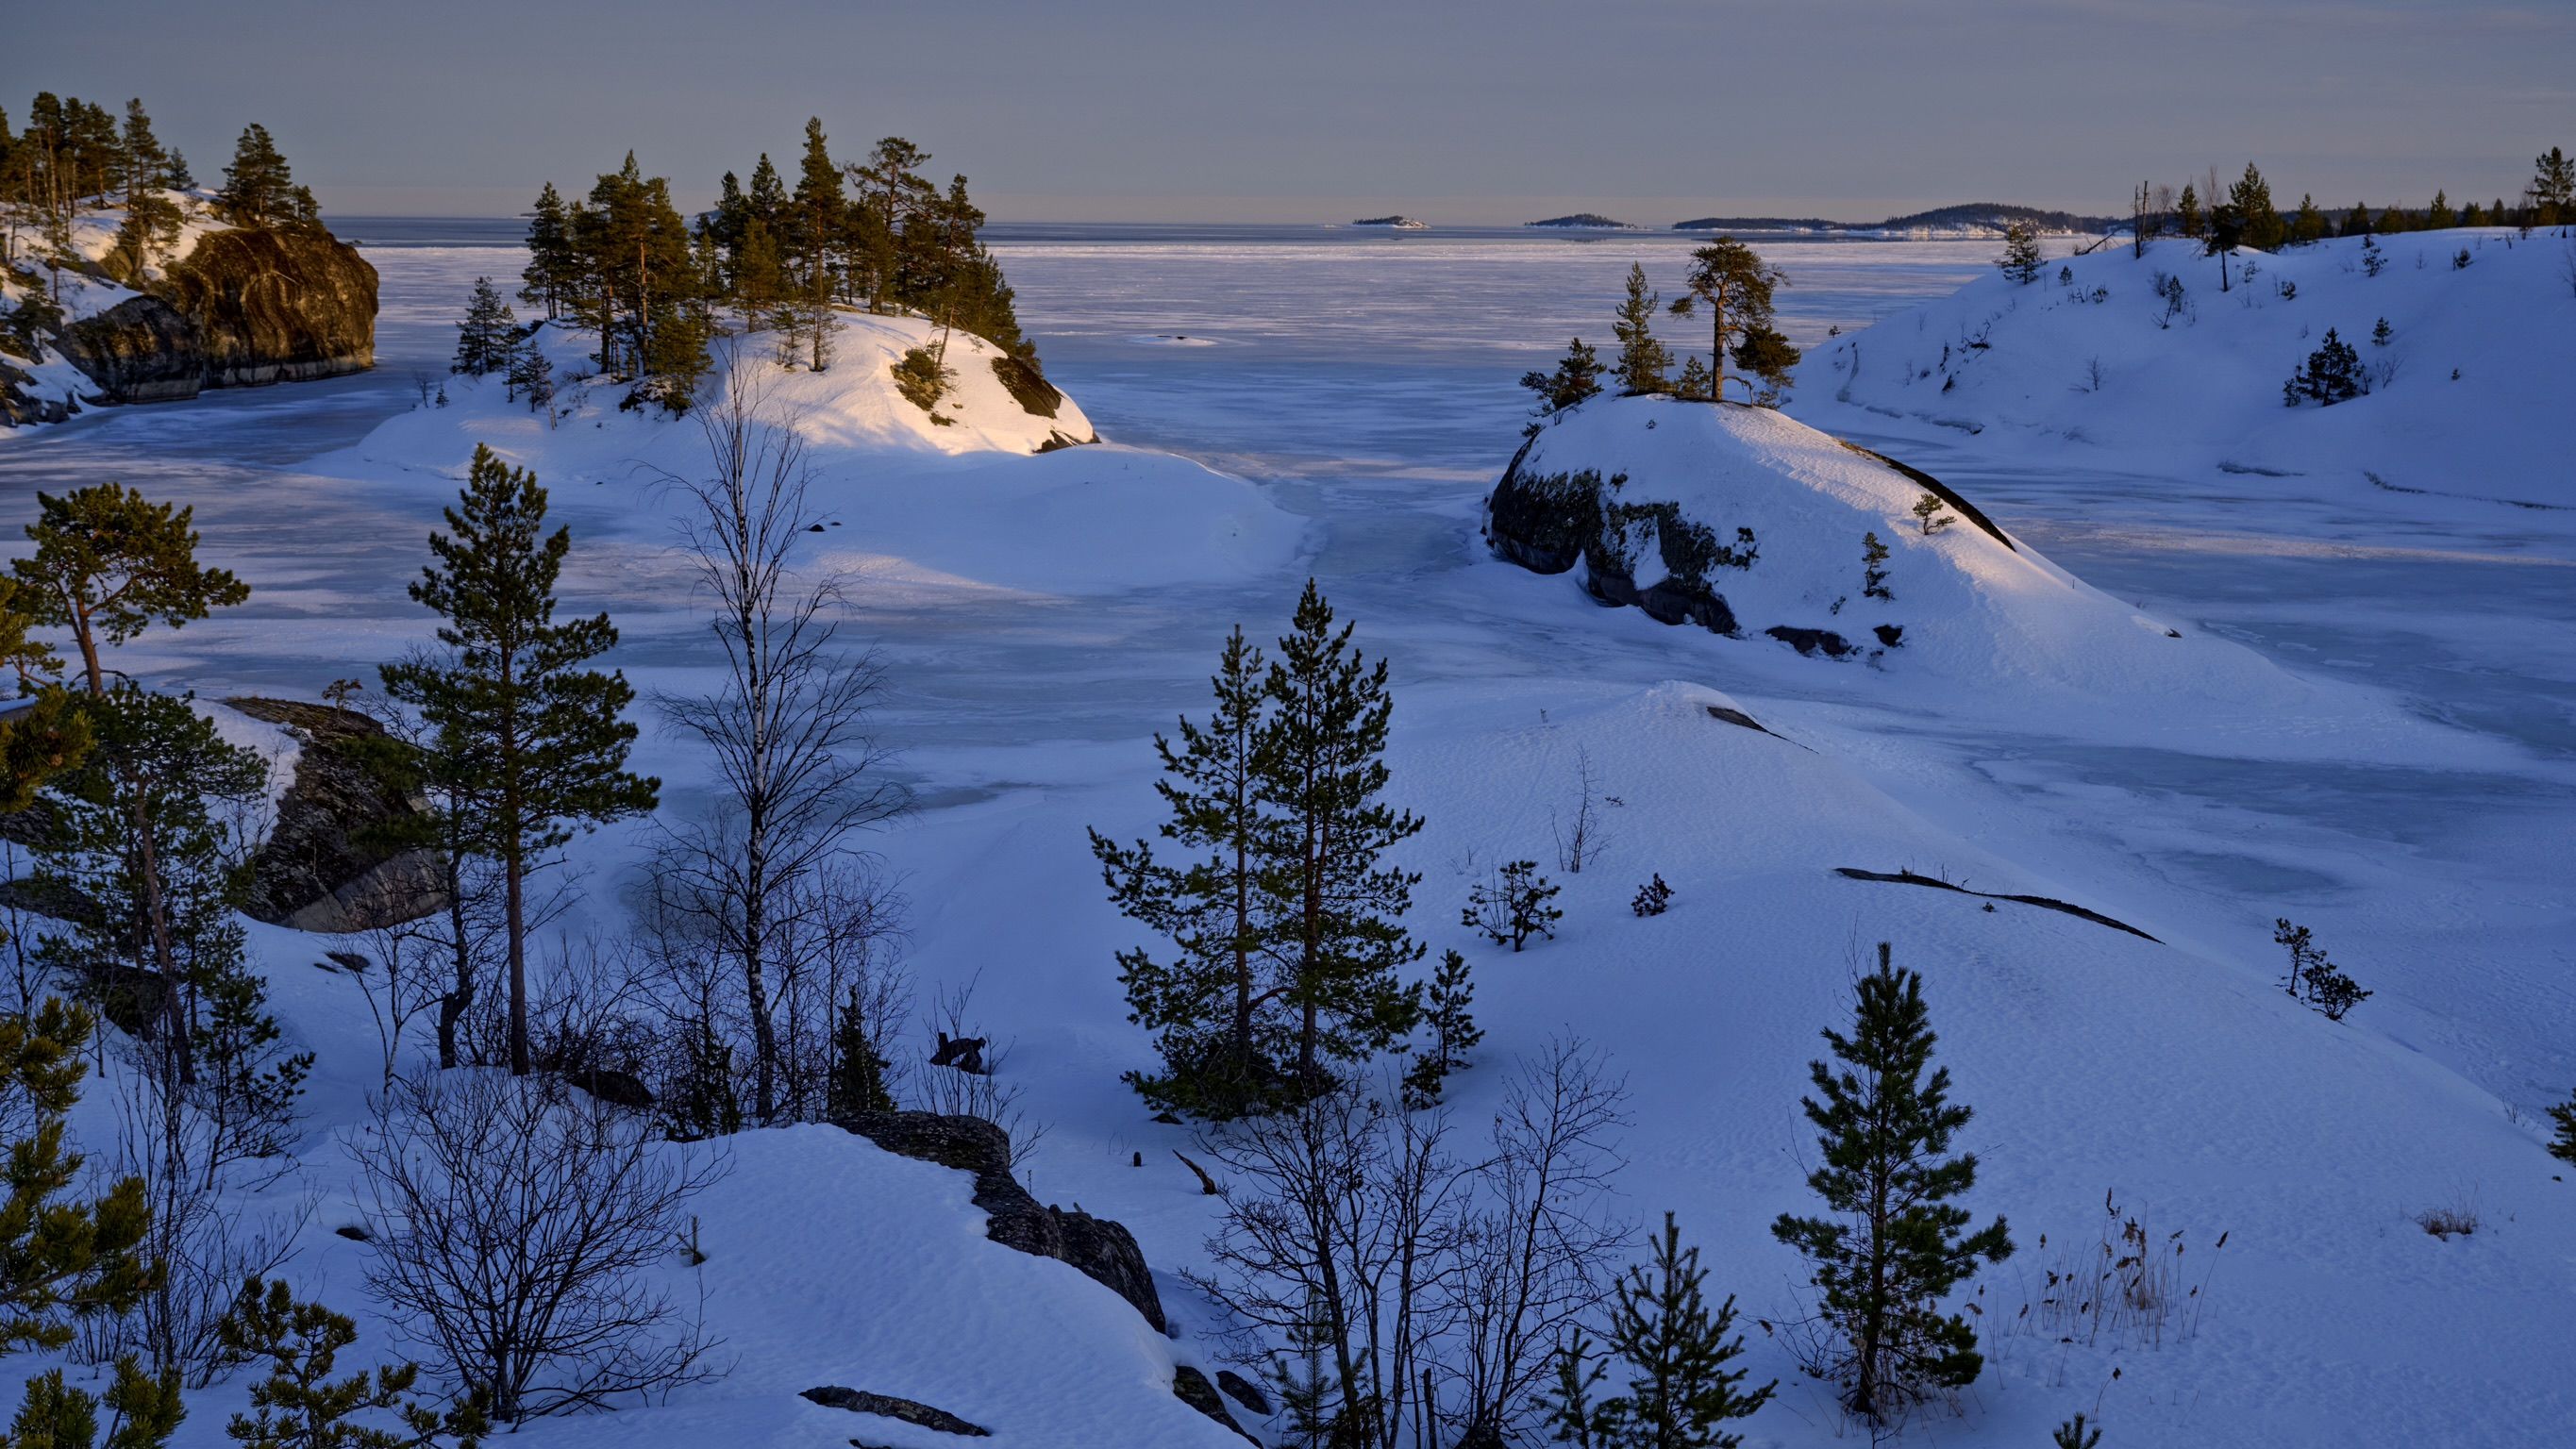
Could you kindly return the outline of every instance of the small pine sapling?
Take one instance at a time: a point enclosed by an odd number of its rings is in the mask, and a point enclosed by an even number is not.
[[[1941,532],[1954,520],[1945,514],[1946,503],[1938,494],[1926,490],[1916,501],[1910,510],[1922,533],[1927,536]]]
[[[2288,991],[2296,1000],[2304,990],[2306,1002],[2331,1020],[2340,1021],[2351,1009],[2374,993],[2360,988],[2352,978],[2329,960],[2325,951],[2314,943],[2310,929],[2282,919],[2276,920],[2275,941],[2289,952],[2291,958]]]
[[[1460,952],[1446,951],[1441,964],[1424,990],[1423,1021],[1431,1037],[1403,1078],[1405,1100],[1414,1107],[1427,1107],[1438,1103],[1448,1073],[1470,1066],[1466,1055],[1485,1035],[1472,1016],[1473,986],[1467,961]]]
[[[2387,318],[2383,316],[2377,320],[2371,335],[2373,346],[2386,347],[2393,341],[2393,329]]]
[[[1667,911],[1673,892],[1657,872],[1648,883],[1639,889],[1632,901],[1632,911],[1639,917],[1659,916]]]
[[[2079,1413],[2063,1422],[2053,1431],[2052,1442],[2054,1449],[2098,1449],[2103,1434],[2098,1425],[2088,1427],[2087,1415]]]
[[[1535,861],[1523,860],[1501,866],[1488,881],[1472,886],[1469,903],[1462,911],[1462,924],[1477,929],[1498,944],[1508,944],[1517,953],[1533,934],[1553,940],[1553,924],[1562,918],[1563,911],[1548,904],[1561,890],[1538,873]]]
[[[1890,550],[1877,536],[1874,531],[1865,532],[1864,545],[1864,596],[1892,602],[1893,596],[1887,584],[1887,572],[1884,566],[1890,556]]]
[[[1588,1449],[1736,1449],[1743,1437],[1725,1430],[1730,1421],[1750,1416],[1774,1395],[1776,1382],[1748,1391],[1740,1388],[1749,1371],[1728,1366],[1742,1352],[1742,1338],[1734,1335],[1735,1301],[1731,1295],[1711,1313],[1702,1290],[1706,1275],[1696,1247],[1682,1248],[1673,1215],[1667,1212],[1651,1266],[1635,1265],[1614,1286],[1606,1355],[1595,1364],[1592,1346],[1578,1330],[1557,1353],[1555,1389],[1540,1395],[1540,1408],[1557,1441]],[[1627,1370],[1627,1393],[1596,1399],[1594,1395],[1612,1361]]]
[[[2001,271],[2018,285],[2029,285],[2038,279],[2042,271],[2042,260],[2036,229],[2027,222],[2013,222],[2007,228],[2004,254],[1995,261]]]
[[[2379,246],[2374,236],[2364,236],[2362,251],[2362,259],[2365,275],[2374,278],[2381,274],[2386,264],[2386,254]]]

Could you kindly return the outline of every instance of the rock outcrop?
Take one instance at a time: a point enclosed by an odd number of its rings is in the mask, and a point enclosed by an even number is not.
[[[932,1431],[964,1437],[989,1437],[991,1431],[947,1411],[913,1400],[835,1385],[805,1389],[799,1397],[824,1407],[879,1416]]]
[[[354,248],[317,226],[236,229],[210,232],[141,294],[62,330],[59,350],[98,387],[97,400],[119,404],[189,399],[205,388],[251,386],[342,375],[373,366],[378,280],[375,268]]]
[[[998,1126],[978,1118],[913,1111],[870,1113],[841,1120],[838,1125],[898,1155],[966,1171],[975,1177],[974,1203],[988,1213],[987,1237],[1022,1252],[1063,1261],[1125,1298],[1157,1332],[1170,1332],[1149,1268],[1132,1234],[1118,1222],[1039,1203],[1010,1173],[1010,1140]]]
[[[301,745],[293,781],[278,802],[276,821],[252,864],[253,880],[245,913],[260,921],[316,932],[347,933],[417,919],[446,907],[441,875],[429,855],[386,842],[387,829],[417,814],[416,806],[384,782],[362,757],[371,742],[383,739],[382,727],[366,716],[325,705],[246,696],[225,701],[235,711],[287,728]]]

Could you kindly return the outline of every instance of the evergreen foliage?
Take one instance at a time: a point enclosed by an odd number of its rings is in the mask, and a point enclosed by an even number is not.
[[[450,372],[478,377],[495,372],[507,372],[513,363],[519,340],[515,317],[488,277],[477,277],[465,316],[458,325],[459,337]]]
[[[2547,1114],[2554,1125],[2554,1135],[2548,1150],[2554,1158],[2576,1164],[2576,1095],[2572,1095],[2567,1102],[2547,1108]]]
[[[1889,944],[1880,943],[1876,970],[1856,982],[1853,1030],[1848,1037],[1828,1029],[1822,1034],[1841,1067],[1810,1063],[1814,1095],[1802,1103],[1818,1137],[1819,1166],[1807,1179],[1829,1216],[1780,1215],[1773,1234],[1809,1259],[1823,1322],[1836,1343],[1812,1369],[1841,1383],[1851,1412],[1880,1423],[1908,1402],[1973,1382],[1983,1367],[1968,1320],[1942,1311],[1940,1301],[1984,1263],[2002,1262],[2014,1249],[2002,1218],[1969,1234],[1970,1213],[1948,1201],[1973,1187],[1977,1163],[1973,1154],[1949,1155],[1952,1140],[1973,1114],[1949,1100],[1949,1073],[1931,1065],[1934,1042],[1917,972],[1893,968]]]
[[[2561,147],[2554,146],[2534,159],[2534,175],[2526,188],[2530,224],[2540,226],[2556,226],[2576,222],[2576,159],[2571,159]]]
[[[1921,534],[1928,536],[1944,531],[1954,520],[1945,514],[1946,503],[1938,494],[1927,490],[1921,494],[1910,508],[1911,515],[1917,523]]]
[[[2098,1426],[2089,1427],[2086,1414],[2078,1413],[2055,1428],[2052,1434],[2052,1449],[2099,1449],[2103,1431]]]
[[[1774,395],[1783,387],[1799,355],[1773,327],[1775,288],[1786,284],[1785,274],[1764,262],[1754,250],[1736,238],[1722,235],[1694,250],[1685,292],[1670,305],[1672,316],[1689,318],[1703,305],[1710,315],[1712,330],[1710,398],[1723,399],[1730,340],[1737,342],[1734,358],[1740,368],[1762,381]]]
[[[39,519],[24,529],[35,553],[10,564],[24,603],[37,624],[69,630],[80,652],[90,693],[103,693],[107,687],[100,645],[122,645],[155,623],[175,628],[246,599],[250,590],[228,571],[197,564],[193,509],[152,503],[139,492],[111,482],[77,488],[61,496],[38,493]]]
[[[2326,407],[2356,398],[2368,389],[2356,349],[2341,340],[2336,330],[2330,327],[2320,346],[2284,386],[2284,403],[2295,407],[2303,397]]]
[[[2177,232],[2184,237],[2198,238],[2203,235],[2205,220],[2200,199],[2193,185],[2187,183],[2183,188],[2176,207],[2175,218]]]
[[[1401,982],[1397,973],[1425,953],[1401,923],[1420,875],[1383,864],[1385,852],[1421,831],[1423,820],[1381,799],[1390,776],[1383,759],[1393,709],[1385,660],[1368,661],[1352,645],[1355,625],[1336,626],[1332,610],[1311,578],[1262,685],[1271,717],[1259,756],[1259,798],[1280,824],[1277,864],[1262,877],[1282,936],[1277,948],[1287,973],[1286,1002],[1298,1016],[1293,1080],[1304,1092],[1320,1091],[1334,1083],[1333,1064],[1360,1061],[1401,1041],[1419,1017],[1419,993]]]
[[[1617,310],[1613,330],[1621,345],[1613,371],[1619,379],[1623,396],[1660,393],[1669,389],[1670,352],[1654,337],[1651,325],[1661,299],[1649,288],[1641,265],[1632,263],[1623,300]]]
[[[1538,395],[1537,414],[1544,416],[1577,405],[1600,393],[1603,369],[1593,349],[1579,338],[1575,338],[1552,372],[1529,371],[1523,375],[1520,385]]]
[[[217,1326],[223,1349],[244,1362],[268,1367],[267,1376],[249,1387],[250,1413],[231,1416],[225,1437],[250,1449],[434,1449],[443,1443],[473,1449],[488,1427],[480,1408],[470,1400],[446,1411],[410,1398],[420,1372],[417,1362],[381,1367],[333,1380],[338,1354],[356,1341],[354,1321],[320,1304],[297,1301],[286,1282],[248,1279],[229,1314]],[[365,1422],[360,1416],[390,1417],[392,1425]]]
[[[1538,873],[1536,861],[1522,860],[1501,865],[1489,880],[1472,886],[1461,924],[1479,931],[1498,944],[1508,944],[1517,953],[1532,934],[1553,939],[1553,925],[1562,918],[1563,911],[1548,904],[1561,890]]]
[[[891,1065],[879,1051],[877,1024],[870,1019],[861,992],[854,986],[837,1009],[831,1039],[831,1066],[826,1092],[826,1114],[838,1121],[862,1114],[895,1110],[896,1103],[887,1084]]]
[[[1748,1391],[1741,1388],[1750,1371],[1728,1366],[1742,1351],[1742,1339],[1734,1334],[1735,1306],[1731,1294],[1712,1314],[1705,1301],[1697,1247],[1682,1248],[1674,1215],[1667,1211],[1651,1267],[1633,1265],[1614,1287],[1604,1363],[1594,1364],[1591,1345],[1579,1331],[1558,1351],[1558,1384],[1542,1399],[1557,1440],[1584,1449],[1736,1449],[1743,1437],[1724,1426],[1756,1412],[1776,1392],[1776,1382]],[[1593,1393],[1614,1363],[1625,1370],[1627,1393],[1595,1399]]]
[[[225,179],[214,200],[218,211],[238,226],[263,226],[317,223],[319,210],[309,189],[293,183],[289,165],[264,126],[254,123],[245,128],[237,143],[234,158],[225,169]]]
[[[1659,873],[1655,873],[1649,883],[1639,889],[1632,901],[1632,912],[1639,917],[1659,916],[1668,910],[1674,892],[1663,880]]]
[[[908,401],[921,408],[938,424],[953,425],[953,419],[939,412],[937,405],[953,384],[956,375],[930,347],[914,347],[906,351],[890,368],[898,392]]]
[[[1485,1035],[1472,1016],[1473,988],[1469,964],[1460,952],[1447,950],[1424,992],[1422,1021],[1429,1038],[1404,1075],[1403,1088],[1407,1105],[1418,1108],[1438,1103],[1448,1074],[1470,1066],[1466,1055]]]
[[[429,536],[433,561],[410,587],[411,597],[443,616],[438,636],[447,653],[384,666],[381,673],[388,696],[418,708],[433,733],[437,766],[478,809],[469,824],[471,852],[499,862],[504,876],[512,1070],[522,1075],[531,1069],[526,1010],[524,885],[527,875],[576,830],[652,809],[659,783],[624,770],[637,728],[622,717],[634,694],[621,673],[584,667],[618,642],[607,614],[557,622],[555,584],[570,547],[569,529],[543,534],[547,496],[532,474],[477,446],[460,502],[444,513],[449,532]]]
[[[2340,1020],[2355,1006],[2372,995],[2331,961],[2324,949],[2315,943],[2311,930],[2282,918],[2276,921],[2275,943],[2285,948],[2290,961],[2284,990],[2295,1000],[2304,997],[2308,1004],[2331,1020]]]
[[[1713,397],[1713,379],[1708,367],[1695,353],[1685,358],[1674,385],[1673,394],[1684,401],[1710,401]]]
[[[2241,178],[2230,186],[2227,206],[2234,216],[2241,245],[2265,251],[2277,250],[2287,235],[2287,226],[2276,207],[2267,182],[2253,163],[2249,161]]]
[[[2327,234],[2328,222],[2315,203],[2312,195],[2303,194],[2298,210],[2289,221],[2287,229],[2287,240],[2293,244],[2304,245],[2320,240]]]
[[[1892,601],[1893,596],[1887,582],[1888,575],[1885,566],[1890,556],[1890,550],[1874,531],[1864,532],[1864,597]]]
[[[2042,273],[2043,261],[2036,228],[2026,222],[2016,221],[2007,226],[2004,253],[1995,262],[2004,275],[2020,285],[2028,285],[2036,282]]]

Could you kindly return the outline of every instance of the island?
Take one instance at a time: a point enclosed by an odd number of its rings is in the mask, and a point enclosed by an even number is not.
[[[2010,204],[1968,203],[1942,207],[1873,222],[1849,222],[1810,217],[1712,216],[1674,223],[1673,230],[1804,234],[1865,238],[1924,237],[1980,238],[2002,235],[2014,223],[2026,224],[2043,235],[2098,235],[2125,224],[2118,218],[2089,216]]]
[[[1429,230],[1429,224],[1417,219],[1401,215],[1389,215],[1378,217],[1356,219],[1349,224],[1353,226],[1378,227],[1400,230]]]
[[[1524,225],[1537,228],[1634,230],[1642,228],[1597,213],[1583,212],[1533,221]]]

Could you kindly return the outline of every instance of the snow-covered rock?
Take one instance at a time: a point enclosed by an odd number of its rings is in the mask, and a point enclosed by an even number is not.
[[[908,350],[936,343],[940,329],[921,318],[838,313],[831,361],[822,373],[780,365],[774,337],[760,332],[737,338],[700,385],[699,408],[722,411],[744,389],[763,417],[793,429],[804,442],[811,501],[833,525],[810,565],[919,589],[998,588],[1040,593],[1102,593],[1153,584],[1240,578],[1281,566],[1296,554],[1303,528],[1251,484],[1170,454],[1100,443],[1081,408],[986,342],[961,332],[946,341],[953,382],[932,415],[899,392],[891,370]],[[507,397],[501,376],[445,379],[446,406],[423,406],[385,421],[355,447],[315,461],[320,472],[378,480],[461,479],[478,443],[535,472],[560,504],[582,509],[591,484],[606,489],[597,524],[616,529],[648,525],[661,543],[680,505],[667,484],[705,471],[709,446],[697,418],[623,406],[627,385],[590,377],[590,335],[550,324],[537,333],[561,380],[553,419]]]
[[[2531,420],[2556,415],[2576,391],[2576,239],[2492,228],[2327,240],[2273,254],[2238,252],[2222,293],[2219,261],[2188,240],[2162,239],[2136,257],[2127,245],[2048,262],[2039,281],[2021,286],[1998,273],[1811,351],[1801,371],[1798,412],[1829,426],[1872,427],[1871,415],[1968,429],[1984,451],[2049,454],[2068,447],[2127,465],[2322,479],[2361,498],[2380,491],[2576,506],[2576,474],[2567,469],[2563,436]],[[2374,383],[2368,395],[2333,406],[2284,406],[2283,385],[2332,330],[2359,350]],[[2389,341],[2372,341],[2380,319],[2389,322]]]
[[[1769,409],[1647,396],[1596,399],[1556,415],[1526,442],[1488,500],[1486,536],[1499,556],[1545,574],[1574,569],[1594,599],[1638,606],[1664,623],[1694,622],[1723,634],[1770,638],[1820,656],[1870,656],[1886,666],[1988,684],[2010,681],[2094,695],[2176,690],[2234,698],[2291,687],[2289,679],[2253,653],[2221,640],[2184,637],[2163,622],[2096,591],[2014,538],[1937,480]],[[1882,598],[1867,593],[1865,545],[1872,534],[1888,549]],[[1943,505],[1928,532],[1913,510],[1928,493]]]

